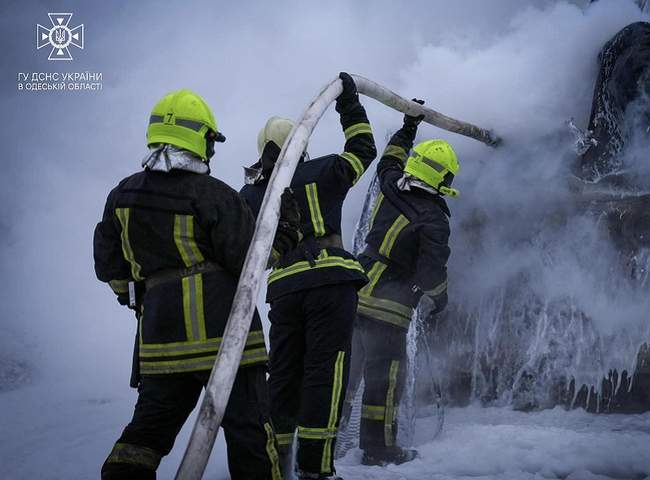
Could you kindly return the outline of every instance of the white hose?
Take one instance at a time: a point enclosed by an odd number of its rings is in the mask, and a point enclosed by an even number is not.
[[[280,197],[285,188],[289,186],[300,158],[316,125],[328,107],[342,93],[342,83],[338,77],[325,86],[325,87],[308,106],[286,140],[270,179],[258,216],[255,231],[245,261],[223,336],[223,340],[208,382],[203,400],[185,453],[175,478],[179,480],[198,480],[202,478],[222,420],[239,366],[255,308],[255,303],[274,238],[280,214]],[[414,115],[425,114],[424,121],[447,130],[471,137],[493,146],[498,145],[499,139],[486,130],[448,117],[401,97],[387,89],[363,77],[353,76],[359,92],[375,99],[396,110]]]

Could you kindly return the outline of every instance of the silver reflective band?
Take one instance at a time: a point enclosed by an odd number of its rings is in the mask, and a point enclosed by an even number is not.
[[[176,118],[174,123],[175,125],[185,127],[198,132],[206,125],[201,122],[196,121],[187,119]],[[149,124],[158,123],[164,123],[164,117],[160,115],[151,115],[149,120]]]

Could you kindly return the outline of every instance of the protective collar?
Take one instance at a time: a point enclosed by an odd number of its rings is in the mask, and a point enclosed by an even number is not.
[[[437,190],[421,180],[411,175],[404,173],[402,177],[398,180],[397,185],[400,190],[405,191],[409,191],[413,188],[417,188],[428,192],[434,195],[441,195]]]
[[[159,144],[150,147],[149,152],[142,161],[142,167],[154,171],[168,172],[173,169],[187,171],[200,174],[208,174],[210,171],[209,165],[196,155],[188,151],[172,145],[166,144]]]

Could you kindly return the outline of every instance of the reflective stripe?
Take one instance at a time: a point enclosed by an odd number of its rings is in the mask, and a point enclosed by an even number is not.
[[[365,168],[363,164],[357,156],[352,153],[348,152],[343,152],[340,156],[346,160],[350,165],[353,169],[355,173],[355,177],[352,184],[355,184],[360,179],[364,172]]]
[[[447,279],[440,284],[436,287],[430,290],[424,291],[422,292],[426,295],[430,297],[434,297],[444,293],[447,289],[448,284]]]
[[[282,476],[280,470],[279,460],[279,456],[275,445],[273,429],[268,422],[263,424],[267,435],[266,450],[269,460],[271,464],[271,468],[272,480],[282,480]]]
[[[362,404],[361,418],[369,420],[384,421],[386,409],[385,406],[366,405]]]
[[[407,151],[403,148],[396,145],[388,145],[384,152],[383,156],[392,156],[397,157],[403,164],[407,160],[408,156]]]
[[[384,195],[380,191],[376,199],[369,222],[369,229],[372,229],[377,214],[384,199]]]
[[[371,134],[372,136],[372,131],[371,127],[369,123],[358,123],[349,127],[344,130],[344,134],[346,141],[355,136],[362,134]]]
[[[319,237],[325,234],[324,220],[321,213],[318,195],[317,184],[315,183],[310,183],[305,186],[307,199],[312,223],[314,231],[314,236]]]
[[[408,329],[410,324],[411,316],[411,308],[393,301],[366,296],[359,294],[358,313],[374,319],[386,322],[395,325],[399,327]]]
[[[338,423],[339,407],[343,384],[345,352],[339,351],[335,363],[329,419],[327,429],[336,431]],[[332,450],[333,438],[325,439],[321,464],[321,473],[330,474],[332,470]]]
[[[162,457],[162,455],[156,451],[147,447],[123,443],[116,443],[113,448],[106,462],[109,463],[124,463],[142,466],[147,469],[155,471],[157,469]]]
[[[205,126],[208,126],[203,123],[198,121],[176,118],[175,121],[175,125],[185,127],[198,132],[199,131]]]
[[[244,366],[268,361],[268,355],[265,347],[254,349],[244,351],[241,359],[240,366]]]
[[[202,274],[197,274],[191,276],[182,278],[183,310],[186,333],[188,341],[205,340],[207,337],[205,323],[203,300],[203,287]]]
[[[139,348],[140,352],[140,357],[163,357],[203,353],[209,351],[218,351],[221,345],[222,340],[221,336],[200,341],[153,344],[141,343]],[[260,330],[249,332],[246,344],[247,347],[264,344],[263,332]]]
[[[141,266],[136,262],[129,238],[129,228],[130,208],[116,208],[115,213],[122,227],[121,238],[122,247],[124,258],[130,265],[133,279],[137,281],[145,279],[140,274],[141,270]]]
[[[276,433],[276,438],[279,446],[284,447],[292,444],[294,438],[295,432],[290,432],[292,433]]]
[[[270,256],[269,265],[274,265],[278,263],[281,257],[281,255],[279,251],[274,248],[272,248]]]
[[[130,281],[130,279],[126,279],[122,280],[113,280],[109,281],[109,285],[115,294],[129,293],[128,285]]]
[[[370,296],[372,293],[381,276],[388,266],[379,261],[376,261],[368,272],[367,275],[369,279],[369,283],[362,288],[359,293],[361,295]]]
[[[174,124],[176,125],[185,127],[198,132],[205,126],[208,126],[203,123],[198,121],[186,119],[174,118]],[[158,123],[164,123],[164,116],[160,115],[151,115],[150,117],[149,124]]]
[[[395,419],[396,412],[394,403],[395,399],[395,394],[399,365],[399,361],[393,360],[390,365],[389,374],[389,382],[386,399],[386,410],[384,422],[385,445],[390,446],[394,445],[394,440],[393,423]]]
[[[324,440],[336,437],[337,433],[336,429],[332,430],[325,428],[314,428],[298,426],[298,437],[300,438],[316,440]]]
[[[390,259],[390,254],[395,243],[397,238],[402,230],[409,224],[409,220],[402,214],[400,214],[393,223],[386,234],[379,249],[379,253],[385,257]]]
[[[214,364],[217,353],[215,351],[212,355],[208,356],[194,358],[166,361],[140,361],[140,369],[142,374],[159,374],[178,373],[194,371],[211,370]],[[244,350],[240,366],[244,366],[263,362],[268,360],[268,356],[265,348],[257,348],[259,349]]]
[[[269,276],[268,283],[270,284],[275,281],[279,280],[288,276],[296,274],[313,269],[336,267],[339,267],[358,271],[365,273],[362,266],[354,259],[346,259],[342,257],[334,256],[328,256],[322,259],[319,255],[319,259],[315,260],[315,265],[312,267],[308,261],[300,261],[288,267],[275,269],[273,271]]]
[[[176,214],[174,218],[174,227],[173,234],[175,243],[178,250],[186,267],[194,265],[204,261],[204,257],[197,246],[194,236],[194,218],[190,215],[180,215]]]
[[[202,357],[171,361],[156,361],[150,362],[144,361],[140,361],[140,369],[142,374],[161,374],[176,373],[205,370],[211,370],[214,364],[216,353],[215,354],[207,357]]]

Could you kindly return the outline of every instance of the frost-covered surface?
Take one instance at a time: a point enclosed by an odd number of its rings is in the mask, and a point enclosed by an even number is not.
[[[531,414],[515,412],[508,409],[468,407],[447,410],[445,429],[436,441],[428,442],[429,434],[435,427],[435,419],[418,419],[415,440],[421,458],[407,464],[385,468],[359,466],[360,452],[355,449],[339,462],[339,472],[346,480],[363,479],[387,480],[432,479],[561,479],[581,480],[613,478],[646,478],[650,473],[650,458],[648,447],[650,436],[650,415],[616,415],[598,416],[579,411],[568,412],[558,408]]]
[[[568,412],[558,409],[529,414],[514,412],[508,409],[468,407],[447,410],[444,432],[433,442],[428,442],[436,419],[420,418],[416,422],[415,443],[422,456],[410,464],[385,468],[359,466],[359,450],[353,450],[339,462],[339,472],[346,480],[451,479],[516,479],[567,478],[573,480],[612,478],[640,479],[650,474],[650,415],[592,415],[580,410]],[[0,444],[0,478],[10,480],[85,480],[98,477],[99,468],[132,410],[136,394],[126,389],[111,394],[106,392],[67,393],[65,388],[56,389],[34,386],[0,394],[0,422],[3,440]],[[164,459],[159,470],[159,479],[172,478],[181,456],[191,425],[188,421],[170,456]],[[205,478],[213,480],[227,479],[223,436],[220,432]]]

